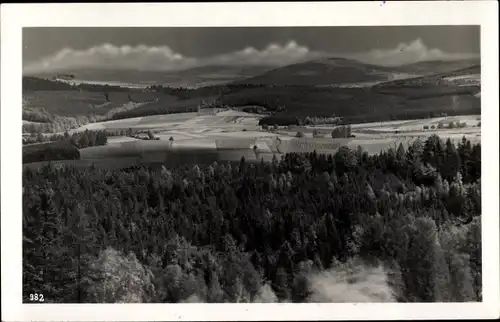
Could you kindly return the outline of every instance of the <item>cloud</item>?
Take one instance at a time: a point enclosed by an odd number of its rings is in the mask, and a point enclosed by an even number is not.
[[[466,53],[450,53],[434,48],[428,48],[421,39],[417,39],[409,43],[401,43],[393,49],[376,49],[363,53],[357,53],[352,55],[351,57],[360,61],[373,64],[387,66],[394,66],[424,61],[439,60],[447,60],[470,59],[480,57],[476,54]]]
[[[258,50],[252,47],[248,47],[242,50],[227,54],[217,56],[208,59],[208,62],[233,65],[238,64],[268,65],[275,66],[290,64],[300,61],[317,58],[323,56],[328,56],[324,53],[311,51],[308,47],[299,45],[294,40],[285,45],[271,44],[262,50]]]
[[[143,71],[152,70],[176,70],[199,66],[214,64],[241,65],[258,65],[281,66],[307,60],[325,57],[336,57],[351,58],[367,63],[382,65],[399,65],[430,60],[451,60],[469,58],[478,58],[477,54],[455,53],[448,53],[435,48],[428,48],[420,38],[411,42],[398,44],[395,48],[383,49],[376,49],[360,53],[340,54],[316,51],[292,41],[285,44],[271,44],[260,50],[252,47],[248,47],[237,51],[205,58],[199,58],[187,57],[173,50],[167,46],[149,46],[143,45],[133,46],[117,46],[110,44],[103,44],[83,50],[77,50],[66,48],[50,56],[24,66],[24,73],[51,72],[61,70],[84,68],[121,69],[134,69]]]
[[[181,54],[174,51],[167,46],[153,46],[139,45],[134,47],[125,45],[120,47],[109,44],[104,44],[83,50],[76,50],[68,48],[63,49],[55,54],[35,62],[26,65],[24,69],[25,73],[34,73],[48,71],[54,71],[68,69],[86,68],[123,69],[150,70],[182,68],[190,67],[196,63],[196,59],[185,57]]]

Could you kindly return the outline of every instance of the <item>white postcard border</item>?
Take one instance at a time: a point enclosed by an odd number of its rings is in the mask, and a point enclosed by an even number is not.
[[[495,1],[359,2],[260,3],[202,3],[142,4],[10,4],[1,6],[1,145],[3,157],[1,161],[2,183],[1,189],[2,203],[1,233],[2,249],[2,320],[9,321],[105,321],[142,321],[257,320],[324,320],[399,319],[490,318],[499,317],[499,228],[498,79],[498,5]],[[22,27],[63,26],[115,26],[302,26],[336,26],[412,25],[481,25],[482,146],[483,150],[482,165],[483,299],[483,303],[375,304],[110,304],[89,305],[22,304],[21,229],[22,198],[21,189],[21,127]]]

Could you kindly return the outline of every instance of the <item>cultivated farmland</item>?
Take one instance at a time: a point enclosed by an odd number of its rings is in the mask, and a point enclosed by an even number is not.
[[[126,158],[135,162],[181,162],[185,163],[217,160],[224,161],[238,161],[243,155],[248,161],[270,160],[274,156],[278,157],[288,152],[310,152],[315,150],[319,153],[334,153],[339,147],[344,146],[354,149],[360,146],[370,154],[397,147],[400,143],[406,148],[415,140],[423,141],[431,135],[436,134],[445,140],[449,138],[456,143],[465,137],[473,143],[480,142],[480,127],[474,127],[480,117],[476,115],[376,123],[352,124],[352,132],[355,137],[343,139],[333,139],[327,136],[320,138],[306,137],[299,139],[295,137],[296,132],[283,130],[272,132],[260,129],[257,123],[264,116],[230,110],[211,115],[199,115],[195,113],[185,113],[137,118],[95,123],[75,130],[80,131],[87,129],[94,130],[124,130],[131,128],[137,131],[151,130],[159,140],[146,141],[124,136],[109,138],[107,146],[85,148],[80,150],[81,159],[86,161],[97,160],[101,163],[117,158]],[[458,129],[431,129],[430,126],[440,123],[458,122],[467,123],[470,127]],[[318,127],[325,132],[331,131],[331,127],[325,125]],[[308,126],[303,128],[304,132],[312,132],[316,127]],[[424,130],[423,126],[429,126],[429,130]]]

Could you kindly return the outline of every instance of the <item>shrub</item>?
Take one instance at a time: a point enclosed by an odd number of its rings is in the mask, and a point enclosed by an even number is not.
[[[351,126],[349,125],[345,126],[340,126],[336,127],[333,129],[331,134],[332,138],[342,138],[351,137]]]

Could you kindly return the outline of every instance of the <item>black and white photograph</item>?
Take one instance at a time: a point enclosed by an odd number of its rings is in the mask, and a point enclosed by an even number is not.
[[[159,304],[434,303],[483,303],[486,280],[483,265],[485,216],[498,216],[498,209],[484,208],[485,175],[499,173],[482,167],[482,161],[496,150],[481,151],[488,108],[498,110],[498,106],[486,106],[482,97],[482,72],[489,68],[482,59],[482,25],[452,23],[403,25],[163,26],[23,26],[20,39],[22,100],[16,115],[22,116],[22,154],[21,185],[22,203],[19,214],[1,212],[6,216],[17,216],[22,229],[21,240],[22,304],[51,304]],[[19,145],[21,138],[13,134],[7,139]],[[8,201],[2,181],[2,205]]]

